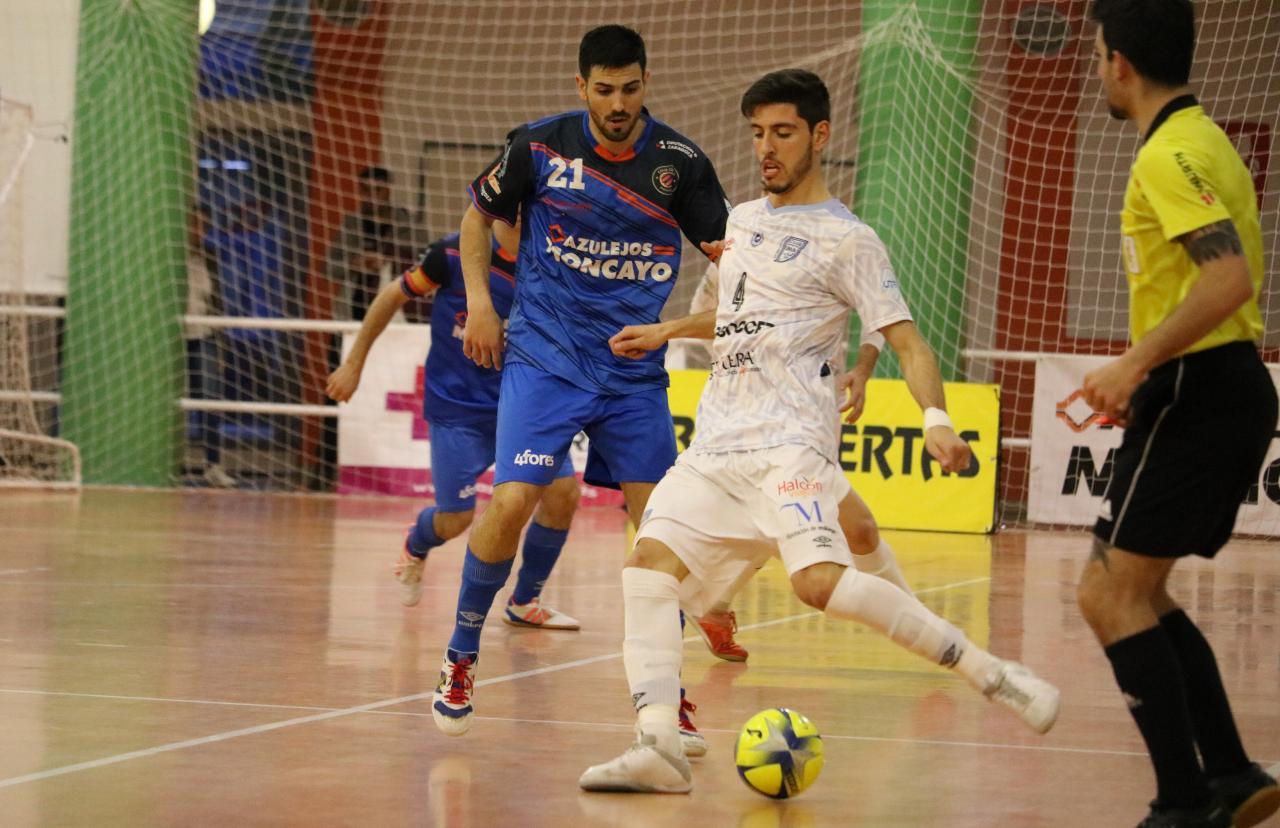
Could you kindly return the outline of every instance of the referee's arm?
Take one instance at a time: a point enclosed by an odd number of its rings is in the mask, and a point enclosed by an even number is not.
[[[1144,372],[1180,354],[1227,319],[1242,305],[1253,297],[1253,285],[1240,238],[1232,221],[1224,219],[1179,236],[1177,241],[1183,245],[1200,270],[1200,277],[1194,284],[1185,298],[1164,321],[1160,323],[1132,349]]]
[[[1183,245],[1200,270],[1200,276],[1179,305],[1144,337],[1116,360],[1086,376],[1084,384],[1085,399],[1091,406],[1111,416],[1123,417],[1134,389],[1152,368],[1182,353],[1228,318],[1242,305],[1253,297],[1253,285],[1240,239],[1232,220],[1223,219],[1179,236],[1176,240]]]

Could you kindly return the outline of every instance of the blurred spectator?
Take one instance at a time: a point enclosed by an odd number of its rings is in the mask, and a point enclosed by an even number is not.
[[[186,263],[187,285],[187,315],[215,315],[215,281],[214,268],[205,244],[208,221],[208,208],[193,206],[190,212]],[[213,399],[218,396],[217,363],[217,350],[213,329],[206,325],[187,325],[185,329],[187,359],[188,396],[194,399]],[[221,465],[219,418],[214,412],[196,411],[190,413],[189,420],[204,456],[204,464],[199,473],[210,486],[233,487],[236,482]]]
[[[223,315],[237,317],[284,318],[285,299],[281,267],[281,241],[279,224],[266,205],[256,198],[251,197],[229,209],[225,226],[215,226],[206,237],[206,248],[213,254],[217,268],[218,295]],[[228,400],[266,402],[279,395],[272,390],[284,387],[281,331],[250,328],[227,328],[222,335],[223,398]],[[224,433],[232,423],[231,431],[241,436],[271,438],[271,429],[253,416],[212,417],[212,427]]]
[[[366,167],[358,174],[360,203],[357,210],[344,216],[338,233],[329,251],[326,273],[337,287],[333,308],[333,319],[361,321],[381,286],[399,277],[400,273],[415,261],[415,251],[410,215],[407,210],[391,205],[391,174],[383,167]]]

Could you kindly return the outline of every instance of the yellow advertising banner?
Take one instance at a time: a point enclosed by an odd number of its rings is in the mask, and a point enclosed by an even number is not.
[[[994,531],[999,451],[999,385],[946,383],[947,408],[957,431],[973,450],[973,461],[966,471],[954,474],[944,473],[924,449],[922,413],[902,380],[872,379],[868,384],[866,408],[857,423],[842,425],[839,461],[855,491],[867,502],[881,527],[894,529],[982,533]],[[704,370],[672,370],[669,400],[679,450],[687,448],[694,436],[697,404],[708,375]]]

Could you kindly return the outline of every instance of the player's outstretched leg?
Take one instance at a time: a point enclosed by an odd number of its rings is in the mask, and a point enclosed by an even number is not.
[[[960,630],[933,613],[915,598],[883,579],[834,563],[824,562],[796,572],[791,579],[801,600],[824,611],[831,617],[858,621],[879,630],[901,646],[938,664],[957,671],[989,699],[1007,706],[1026,724],[1039,733],[1046,733],[1056,721],[1060,703],[1058,688],[1034,675],[1023,665],[998,658],[970,642]]]
[[[432,699],[433,719],[439,729],[449,735],[463,735],[470,727],[474,711],[472,702],[481,631],[496,594],[506,582],[512,567],[520,530],[532,512],[540,493],[539,487],[523,483],[509,482],[496,486],[491,504],[475,524],[464,562],[458,597],[454,631],[447,648],[438,684]]]
[[[853,559],[856,569],[860,572],[875,576],[892,584],[910,596],[914,594],[899,567],[891,547],[882,539],[878,539],[874,547],[870,552],[863,554],[853,551]]]
[[[515,587],[506,607],[503,618],[504,622],[512,626],[559,630],[579,630],[580,625],[577,619],[541,603],[541,593],[562,551],[579,498],[578,479],[571,474],[557,479],[544,490],[540,506],[526,532],[521,554],[522,560]]]
[[[421,510],[414,525],[410,527],[399,557],[393,570],[394,576],[401,586],[400,595],[401,603],[405,606],[415,606],[420,602],[422,591],[422,577],[426,560],[430,550],[461,534],[470,526],[474,510],[451,512],[432,506]]]
[[[692,789],[691,769],[683,751],[679,727],[680,692],[679,673],[682,656],[678,595],[679,581],[676,574],[641,567],[656,563],[645,555],[647,550],[668,563],[674,562],[670,569],[684,569],[668,548],[653,541],[640,541],[623,573],[626,637],[624,643],[624,664],[637,713],[636,740],[626,752],[610,761],[588,768],[579,780],[581,788],[591,791],[686,793]]]
[[[897,563],[893,550],[880,534],[872,513],[855,492],[850,491],[839,503],[839,525],[851,552],[856,569],[894,584],[909,595],[914,594]],[[740,662],[746,660],[750,653],[733,638],[737,631],[736,617],[730,607],[732,600],[755,574],[757,568],[747,565],[719,600],[698,621],[697,630],[712,654],[726,661]]]
[[[899,567],[892,549],[880,534],[878,526],[868,506],[854,491],[850,490],[839,501],[838,520],[841,531],[852,554],[854,565],[857,570],[880,578],[896,586],[909,595],[914,594]]]

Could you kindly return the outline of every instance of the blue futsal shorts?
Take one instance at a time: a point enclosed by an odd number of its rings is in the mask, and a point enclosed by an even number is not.
[[[573,438],[581,430],[590,440],[590,454],[583,478],[590,484],[615,488],[619,482],[658,482],[676,459],[676,442],[665,388],[650,388],[627,394],[601,395],[586,391],[556,376],[529,365],[520,363],[504,365],[498,412],[495,475],[495,484],[514,481],[545,485],[551,481],[567,455]]]
[[[439,510],[446,512],[470,511],[475,508],[477,478],[494,463],[496,423],[492,422],[476,425],[463,425],[429,422],[432,479],[435,487],[435,501]],[[575,471],[570,457],[566,454],[556,471],[548,480],[574,475]]]

